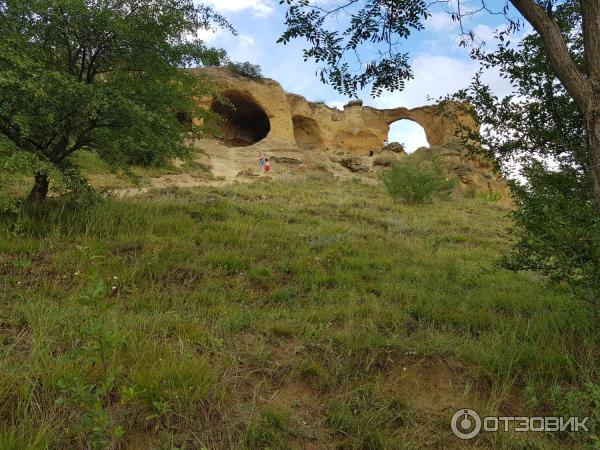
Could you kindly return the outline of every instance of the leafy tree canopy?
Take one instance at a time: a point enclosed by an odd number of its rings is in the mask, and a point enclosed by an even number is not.
[[[229,27],[226,21],[205,6],[195,6],[193,0],[1,0],[0,5],[0,143],[5,167],[26,167],[36,173],[36,182],[29,198],[33,201],[45,198],[51,172],[69,176],[75,173],[68,158],[82,147],[95,152],[103,159],[116,166],[134,163],[154,164],[174,156],[184,156],[188,151],[183,130],[197,131],[190,119],[205,114],[194,102],[194,98],[210,93],[209,82],[180,69],[187,66],[218,65],[225,57],[224,51],[208,47],[198,38],[198,31],[212,27]]]
[[[313,59],[318,63],[322,63],[319,73],[322,82],[330,84],[341,93],[352,96],[360,89],[370,86],[372,95],[379,96],[385,90],[391,91],[403,89],[406,81],[412,77],[409,52],[403,51],[402,45],[414,32],[425,29],[425,21],[436,8],[445,11],[460,23],[463,37],[462,46],[470,39],[474,39],[474,34],[462,26],[464,18],[484,10],[507,17],[511,28],[517,28],[519,23],[508,16],[507,6],[495,11],[490,10],[485,2],[468,5],[449,1],[430,2],[422,0],[345,0],[317,3],[310,0],[280,0],[289,6],[285,23],[287,27],[278,42],[286,44],[296,38],[304,38],[310,46],[304,51],[304,59]]]

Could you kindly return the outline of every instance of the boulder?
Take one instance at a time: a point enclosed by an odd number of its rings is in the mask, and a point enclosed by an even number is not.
[[[236,177],[242,177],[247,178],[258,177],[261,175],[260,174],[255,172],[253,169],[247,168],[237,173]]]
[[[361,158],[357,157],[346,157],[348,158],[343,158],[340,162],[342,166],[348,169],[352,172],[358,173],[359,172],[368,172],[369,168],[367,165],[363,164]]]
[[[351,107],[362,107],[363,105],[363,101],[360,99],[356,99],[350,101],[344,105],[344,109]]]
[[[390,152],[406,154],[406,152],[402,144],[401,144],[397,142],[392,142],[383,147],[382,151],[390,151]]]

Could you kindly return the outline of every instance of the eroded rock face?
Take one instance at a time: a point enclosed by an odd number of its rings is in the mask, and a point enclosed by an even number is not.
[[[442,105],[411,108],[377,109],[362,105],[362,101],[351,101],[341,110],[329,107],[322,103],[309,102],[302,96],[285,92],[278,82],[268,79],[249,79],[220,68],[194,69],[207,75],[219,85],[222,95],[228,98],[232,105],[224,106],[210,98],[198,99],[201,105],[218,113],[225,118],[225,122],[211,123],[223,133],[225,145],[232,147],[251,146],[257,150],[270,153],[296,149],[326,151],[333,155],[350,155],[336,159],[349,170],[359,172],[369,171],[369,167],[360,161],[360,156],[381,152],[389,132],[390,125],[397,120],[406,119],[414,121],[423,127],[432,153],[436,152],[457,175],[465,189],[475,188],[491,192],[499,191],[503,197],[508,191],[504,182],[495,176],[489,163],[482,159],[476,161],[467,160],[460,133],[478,131],[479,125],[455,103],[446,103]],[[403,157],[405,153],[401,145],[392,143],[384,149]]]
[[[435,106],[425,106],[411,109],[399,108],[381,110],[362,105],[362,101],[350,101],[343,110],[331,108],[322,103],[313,103],[298,95],[285,92],[278,82],[268,79],[251,80],[219,68],[196,69],[206,73],[220,85],[223,95],[228,98],[234,107],[225,107],[210,99],[199,100],[205,107],[213,109],[228,120],[218,125],[226,139],[241,145],[253,145],[268,146],[269,142],[277,142],[279,146],[286,144],[306,149],[345,150],[357,155],[366,155],[371,151],[380,151],[387,138],[390,124],[401,119],[412,120],[423,126],[429,145],[443,145],[456,141],[456,130],[459,122],[470,126],[468,117],[462,114],[456,119],[451,120]]]
[[[291,157],[273,155],[269,157],[272,161],[283,164],[298,165],[302,165],[303,161],[299,159]]]
[[[421,152],[425,153],[431,158],[437,158],[443,162],[447,169],[455,173],[460,182],[458,189],[464,193],[470,195],[474,194],[500,198],[507,200],[511,198],[509,189],[505,181],[496,175],[490,162],[477,155],[469,155],[465,153],[460,145],[452,144],[444,146],[421,147],[415,153]]]
[[[232,146],[246,146],[254,144],[265,138],[269,133],[271,128],[269,119],[260,105],[240,92],[232,91],[226,96],[232,105],[228,105],[216,102],[212,102],[211,109],[225,119],[225,121],[213,124],[222,132],[225,137],[225,142]]]

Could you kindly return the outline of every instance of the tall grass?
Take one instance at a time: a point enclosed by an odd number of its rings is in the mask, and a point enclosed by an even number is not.
[[[129,200],[109,200],[78,210],[58,201],[0,219],[0,279],[2,356],[0,360],[0,448],[161,448],[218,449],[311,448],[457,448],[463,444],[450,435],[449,420],[455,410],[467,406],[484,413],[589,415],[598,359],[589,321],[562,287],[551,288],[533,274],[519,274],[493,269],[493,262],[506,246],[507,208],[477,198],[437,203],[431,209],[394,202],[380,186],[309,179],[291,184],[265,181],[221,188],[167,189]],[[511,433],[477,439],[477,448],[582,448],[590,435],[529,436]]]

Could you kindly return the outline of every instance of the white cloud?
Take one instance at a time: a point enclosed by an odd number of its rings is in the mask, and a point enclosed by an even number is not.
[[[206,43],[210,43],[210,42],[215,40],[222,32],[222,30],[220,29],[202,29],[197,32],[197,37]]]
[[[255,46],[255,41],[253,37],[246,35],[241,35],[238,37],[239,41],[239,45],[244,48],[251,47]]]
[[[420,54],[413,59],[412,64],[414,78],[407,82],[405,91],[386,93],[378,98],[368,100],[372,105],[379,108],[392,108],[402,106],[410,108],[432,103],[440,97],[457,91],[468,86],[479,67],[477,62],[461,58],[454,58],[440,55]],[[495,71],[485,71],[484,81],[491,85],[496,94],[502,96],[510,92],[510,85],[508,81],[500,77]]]
[[[494,36],[496,32],[499,28],[493,28],[487,25],[483,24],[479,24],[474,27],[473,31],[477,40],[483,42],[487,44],[491,44],[494,40]]]
[[[452,31],[458,28],[458,22],[452,20],[451,15],[446,12],[434,12],[429,16],[425,22],[425,29],[435,32],[447,32]]]
[[[249,9],[257,16],[267,16],[274,12],[274,9],[269,0],[207,0],[207,3],[212,6],[218,11],[237,12]]]
[[[435,99],[446,94],[451,93],[468,86],[472,76],[477,70],[477,64],[469,60],[453,58],[447,56],[422,54],[413,59],[412,64],[414,78],[406,83],[405,91],[387,93],[376,99],[369,101],[379,108],[392,108],[402,106],[410,108],[432,103],[427,97]]]
[[[336,100],[326,102],[327,106],[341,110],[345,109],[344,108],[345,102]]]

